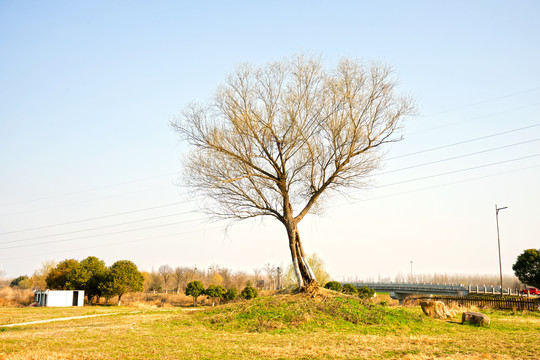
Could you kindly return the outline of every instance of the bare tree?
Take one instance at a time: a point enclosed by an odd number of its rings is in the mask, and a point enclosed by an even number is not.
[[[169,280],[173,274],[173,270],[171,266],[169,265],[161,265],[158,270],[163,280],[163,284],[166,294],[168,290],[168,288]]]
[[[233,286],[233,275],[231,269],[225,268],[220,268],[219,270],[219,274],[220,274],[223,280],[222,284],[225,288],[229,288]]]
[[[1,288],[4,284],[3,283],[4,277],[5,277],[7,273],[4,270],[0,269],[0,286]]]
[[[246,285],[249,280],[250,276],[246,272],[240,271],[235,273],[232,277],[232,285],[237,289],[241,289],[246,286]]]
[[[172,124],[173,128],[191,144],[192,150],[184,163],[187,185],[208,200],[203,209],[217,218],[239,220],[262,216],[274,217],[285,226],[295,273],[300,287],[316,282],[315,276],[306,259],[297,225],[309,212],[315,212],[325,196],[348,188],[365,186],[366,176],[378,166],[381,155],[379,150],[383,144],[399,140],[395,135],[403,118],[413,113],[414,107],[411,99],[396,95],[391,67],[378,64],[365,66],[357,61],[344,58],[334,71],[325,71],[319,58],[297,57],[257,68],[247,65],[239,67],[218,90],[213,102],[207,105],[190,105]]]
[[[275,265],[270,265],[272,264],[268,263],[263,267],[263,269],[266,274],[269,281],[270,287],[271,285],[271,290],[275,290],[275,282],[277,274],[277,270]]]
[[[172,276],[175,282],[175,286],[177,290],[177,293],[180,293],[180,288],[182,287],[183,289],[183,285],[187,284],[187,282],[189,275],[190,269],[185,267],[176,267],[173,272]]]
[[[188,268],[187,273],[186,280],[188,283],[192,281],[198,280],[202,280],[203,278],[201,271],[199,270],[194,266],[193,268]]]
[[[258,284],[261,279],[262,269],[258,268],[254,268],[253,271],[253,278],[254,282],[253,286],[256,287],[258,287]]]
[[[46,279],[48,274],[57,266],[57,262],[53,260],[43,261],[40,268],[34,271],[32,278],[33,283],[33,287],[37,289],[47,289]]]

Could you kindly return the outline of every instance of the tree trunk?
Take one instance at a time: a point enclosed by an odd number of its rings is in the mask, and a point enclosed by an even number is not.
[[[285,223],[287,231],[293,266],[300,289],[317,284],[315,276],[307,261],[301,242],[297,226],[294,222],[289,222]]]

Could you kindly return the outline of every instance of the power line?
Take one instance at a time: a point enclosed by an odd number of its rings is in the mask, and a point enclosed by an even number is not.
[[[387,161],[418,154],[454,146],[476,141],[492,137],[528,129],[539,126],[540,124],[533,124],[533,125],[498,133],[459,142],[438,147],[423,150],[386,159]],[[87,190],[81,190],[79,191],[61,195],[54,195],[42,198],[43,199],[66,196],[67,195],[106,188],[114,187],[126,184],[139,182],[151,179],[167,176],[173,173],[167,173],[169,174],[155,176],[129,182],[116,184]],[[82,201],[66,204],[56,206],[54,207],[59,207],[79,204],[81,203],[90,202],[121,196],[140,193],[142,191],[137,191],[135,192],[131,192],[103,197],[96,199]],[[13,215],[49,209],[53,207],[46,207],[44,208],[34,209],[11,213],[0,214],[0,216]],[[164,188],[169,186],[161,186],[143,190],[146,191]],[[540,104],[539,102],[535,104],[526,106],[526,107]],[[505,112],[512,111],[516,109],[506,110]],[[494,114],[483,116],[486,117]],[[14,205],[18,203],[10,203]],[[532,91],[531,89],[526,91]],[[1,235],[6,233],[0,233]],[[26,201],[25,203],[30,201]]]
[[[130,181],[97,187],[93,188],[83,189],[67,193],[51,195],[29,200],[23,202],[21,203],[27,203],[50,199],[55,198],[62,197],[93,191],[105,189],[112,188],[120,186],[142,182],[159,178],[168,177],[176,173],[168,173],[144,178],[142,178]],[[0,206],[11,206],[16,204],[20,204],[21,202],[14,202],[12,203],[3,204]]]
[[[178,205],[185,203],[183,202],[176,202],[174,203],[166,204],[158,206],[151,207],[130,211],[111,214],[97,217],[89,218],[67,222],[50,225],[48,225],[26,229],[12,231],[0,233],[0,235],[3,235],[16,233],[29,231],[42,229],[71,224],[85,222],[107,218],[112,217],[129,214],[150,210],[156,209]],[[192,211],[187,211],[177,214],[186,214]]]
[[[432,175],[402,181],[383,185],[374,187],[376,188],[380,188],[423,180],[436,177],[439,177],[451,174],[468,171],[511,162],[540,156],[540,154],[526,156],[512,159],[478,166]],[[67,239],[45,242],[4,247],[0,248],[1,250],[8,249],[29,246],[41,245],[62,242],[84,239],[95,237],[103,236],[136,231],[175,225],[182,223],[181,221],[172,223],[147,227],[129,230],[86,236],[77,238]],[[12,241],[10,243],[24,241],[31,239],[22,239],[24,240]],[[184,222],[197,221],[201,219],[197,219],[193,220],[188,220]],[[64,234],[56,234],[60,236]]]
[[[540,154],[536,154],[512,159],[478,166],[457,170],[422,177],[391,183],[374,187],[379,188],[391,186],[417,181],[448,175],[482,168],[498,165],[502,164],[521,160],[540,156]]]
[[[540,126],[540,124],[535,124],[528,126],[519,128],[506,131],[485,136],[467,140],[454,143],[433,148],[431,148],[386,159],[388,161],[432,151],[481,140],[510,133],[524,130]],[[67,204],[57,206],[57,207],[73,205],[86,202],[98,201],[99,200],[126,195],[139,193],[141,191],[136,191],[138,192],[133,192],[121,194],[89,200]],[[12,213],[8,213],[0,214],[0,216],[13,215],[49,209],[52,207],[47,207],[45,208],[28,210]],[[116,184],[100,188],[115,187],[123,184]],[[162,177],[167,175],[161,175],[153,177],[145,178],[150,179]],[[127,183],[133,183],[143,181],[146,179],[142,179]],[[159,189],[165,187],[152,188],[144,191]],[[0,233],[0,235],[5,234],[12,233],[14,232],[3,232],[5,233]],[[86,190],[82,190],[78,192],[83,192]],[[50,197],[56,197],[55,195]],[[51,225],[52,227],[57,225]]]
[[[416,189],[388,195],[371,198],[362,200],[363,201],[368,201],[381,199],[391,197],[422,191],[437,188],[458,184],[486,178],[517,172],[531,169],[540,167],[540,165],[531,166],[514,170],[507,171],[494,174],[486,175],[452,182],[443,184],[426,187]]]
[[[89,231],[96,230],[113,227],[137,223],[159,219],[164,218],[176,216],[184,214],[189,212],[183,212],[179,213],[171,214],[166,215],[143,219],[121,223],[102,226],[85,229],[66,232],[27,238],[2,242],[0,244],[15,243],[46,238],[65,235],[84,232]],[[204,220],[202,219],[190,219],[192,220],[179,221],[178,224],[183,223]]]
[[[374,176],[383,175],[395,172],[416,168],[420,167],[434,164],[448,161],[467,157],[480,154],[489,152],[503,149],[511,147],[525,144],[538,141],[540,140],[540,138],[530,140],[521,142],[503,146],[475,152],[457,156],[438,160],[416,165],[411,166],[383,172],[377,174],[369,175],[370,176]]]
[[[24,247],[50,244],[85,239],[103,236],[113,235],[130,232],[145,230],[152,229],[169,226],[181,224],[183,222],[175,222],[159,225],[151,226],[140,228],[120,231],[100,234],[92,235],[81,237],[66,239],[58,240],[29,244],[18,245],[6,247],[1,247],[0,250]],[[194,220],[185,221],[185,222],[194,221]]]
[[[474,106],[499,100],[510,97],[526,93],[535,91],[540,89],[540,87],[536,87],[531,89],[521,91],[514,93],[505,95],[498,97],[493,98],[464,105],[445,110],[429,114],[424,116],[425,117],[429,117],[437,115],[455,111]]]
[[[527,167],[509,171],[467,179],[434,186],[420,188],[409,191],[403,192],[361,200],[364,201],[369,201],[398,196],[410,193],[418,192],[462,183],[507,174],[539,167],[540,165],[534,165],[536,166]],[[149,237],[141,239],[131,240],[121,242],[111,243],[89,247],[74,249],[77,250],[85,250],[127,244],[144,241],[170,237],[201,231],[202,230],[194,230],[192,231],[182,232],[173,234]],[[38,255],[26,255],[28,256],[17,257],[1,258],[2,261],[6,260],[26,258],[34,257]],[[43,254],[42,252],[40,255],[49,255],[68,252],[64,250],[62,251],[52,252]],[[223,227],[212,227],[204,230],[215,230],[220,229]],[[335,207],[343,206],[349,204],[339,204]],[[68,251],[74,251],[72,249]]]
[[[151,229],[181,224],[182,222],[171,223],[146,227],[109,233],[99,234],[75,238],[49,241],[38,243],[18,245],[0,248],[1,250],[16,248],[49,244],[63,242],[85,239],[90,238],[117,234],[136,231]],[[511,162],[540,156],[539,154],[532,155],[503,161],[477,166],[438,174],[402,181],[379,186],[375,188],[381,188],[400,184],[423,180],[431,178],[443,176],[456,173],[468,171]],[[196,219],[192,220],[183,221],[186,222],[198,221],[201,219]],[[12,241],[13,242],[27,241],[31,239],[22,239],[24,240]],[[81,231],[87,231],[86,229]],[[61,233],[56,235],[62,235]]]
[[[28,258],[37,256],[42,255],[48,255],[69,252],[67,251],[81,250],[85,250],[104,247],[119,245],[127,244],[144,241],[170,237],[188,234],[198,232],[203,230],[198,229],[196,230],[181,232],[173,234],[158,236],[154,236],[141,239],[123,241],[123,242],[110,243],[106,244],[88,247],[75,249],[58,251],[54,252],[46,253],[41,253],[37,255],[29,255],[25,256],[4,258],[0,259],[2,261],[15,259]],[[213,227],[211,228],[205,228],[204,231],[209,230],[215,230],[223,228],[221,227]]]
[[[32,228],[1,233],[0,235],[10,234],[28,231],[48,228],[65,225],[84,222],[106,218],[134,213],[160,208],[181,204],[183,202],[178,202],[169,204],[113,214],[68,222]],[[419,167],[461,158],[510,147],[524,144],[540,140],[540,138],[512,144],[490,149],[458,156],[439,160],[407,167],[371,175],[372,176],[382,175],[395,172]],[[188,214],[192,211],[186,211],[170,215],[168,215],[117,224],[63,233],[30,238],[19,240],[17,241],[23,241],[49,237],[98,229],[135,223],[177,215]],[[496,136],[516,131],[527,129],[538,126],[540,126],[539,124],[511,130],[479,138],[464,141],[432,149],[428,149],[420,152],[430,151],[432,150],[464,143],[475,141],[489,137]],[[410,154],[400,156],[401,157],[412,155]],[[7,244],[11,242],[3,242]],[[421,153],[417,152],[412,154]]]
[[[172,185],[167,185],[165,186],[161,186],[149,188],[143,190],[139,190],[125,193],[123,193],[87,200],[73,202],[71,203],[45,207],[36,209],[27,210],[16,212],[6,213],[0,214],[0,216],[14,215],[45,210],[49,209],[74,205],[85,203],[93,202],[101,200],[124,196],[126,195],[139,194],[143,192],[159,189],[169,188]]]
[[[415,134],[427,132],[459,124],[467,122],[471,122],[482,119],[490,117],[523,109],[540,105],[540,102],[530,104],[505,110],[493,113],[472,118],[451,123],[448,123],[440,126],[429,128],[424,129],[413,132],[410,134]]]
[[[540,122],[532,125],[520,128],[510,130],[502,132],[489,135],[462,141],[441,146],[426,149],[406,154],[386,159],[388,161],[419,154],[432,151],[441,149],[455,146],[464,144],[489,138],[506,134],[510,133],[524,130],[540,126]]]
[[[0,235],[4,235],[42,229],[71,224],[84,222],[128,214],[182,204],[183,202],[174,203],[151,207],[147,208],[124,212],[84,219],[61,223],[31,228],[0,233]],[[437,147],[423,150],[387,159],[392,160],[418,154],[468,143],[523,130],[529,129],[540,126],[540,123],[493,134]],[[538,139],[531,140],[490,149],[449,158],[403,168],[389,171],[370,176],[380,175],[433,164],[491,151],[492,151],[540,140]],[[152,218],[117,224],[58,234],[18,240],[23,241],[54,236],[86,231],[134,223],[176,215],[183,215],[191,211],[184,212]],[[419,180],[431,177],[435,177],[444,175],[449,173],[433,175],[428,177],[418,178]],[[469,170],[475,168],[471,168],[456,171],[458,172]],[[415,179],[406,181],[406,182],[415,181]],[[394,185],[389,183],[387,186]],[[491,166],[495,164],[484,165]]]

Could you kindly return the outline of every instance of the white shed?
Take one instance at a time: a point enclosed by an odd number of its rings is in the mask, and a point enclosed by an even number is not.
[[[75,306],[84,306],[84,290],[44,290],[42,291],[35,291],[35,300],[36,306],[60,307]]]

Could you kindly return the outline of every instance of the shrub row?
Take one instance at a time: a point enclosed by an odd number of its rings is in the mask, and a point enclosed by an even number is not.
[[[366,286],[364,286],[358,289],[354,285],[350,284],[345,284],[343,285],[339,282],[335,281],[331,281],[327,283],[323,286],[327,289],[352,295],[358,294],[358,297],[366,299],[371,298],[375,295],[375,290],[371,289]]]
[[[188,282],[185,292],[186,295],[193,297],[195,307],[197,304],[197,298],[202,295],[206,295],[212,299],[213,305],[215,305],[216,300],[220,301],[222,300],[226,301],[230,301],[235,300],[238,296],[238,290],[235,288],[226,289],[220,285],[210,285],[205,289],[201,281],[193,281],[189,283]],[[249,300],[254,298],[258,296],[258,292],[257,289],[252,287],[248,284],[240,293],[240,297]]]

